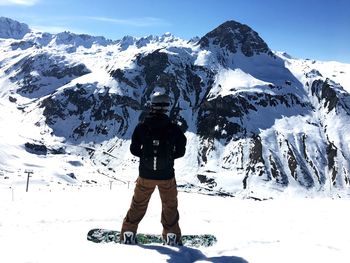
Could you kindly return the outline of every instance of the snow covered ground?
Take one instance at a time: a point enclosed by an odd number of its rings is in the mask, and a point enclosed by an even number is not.
[[[11,263],[118,262],[127,258],[129,262],[194,262],[271,263],[308,262],[312,263],[333,262],[342,263],[349,262],[350,232],[348,225],[350,221],[349,200],[328,197],[308,198],[288,197],[286,194],[277,199],[263,201],[245,200],[241,198],[225,198],[180,192],[179,197],[180,223],[184,234],[211,233],[217,235],[218,241],[213,247],[206,248],[172,247],[157,245],[134,246],[117,244],[96,244],[86,240],[87,231],[96,227],[119,229],[123,218],[128,208],[133,192],[133,184],[128,185],[114,183],[111,188],[109,184],[81,188],[70,186],[44,187],[34,183],[26,194],[24,184],[17,184],[11,188],[0,181],[0,262]],[[155,191],[146,215],[139,228],[140,232],[161,233],[159,195]]]

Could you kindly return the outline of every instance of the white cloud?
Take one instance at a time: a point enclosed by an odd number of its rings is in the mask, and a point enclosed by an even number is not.
[[[41,0],[0,0],[0,6],[13,5],[32,6],[38,3]]]
[[[87,17],[90,19],[98,21],[107,22],[122,25],[140,27],[145,27],[161,25],[163,26],[165,25],[169,25],[169,23],[161,19],[152,17],[135,18],[125,19],[120,19],[105,17]]]

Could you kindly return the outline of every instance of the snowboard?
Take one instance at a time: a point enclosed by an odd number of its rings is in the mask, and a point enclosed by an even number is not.
[[[120,243],[120,231],[104,229],[91,229],[87,235],[87,240],[97,243],[107,243],[111,242]],[[201,234],[199,235],[182,235],[182,245],[192,247],[208,247],[214,245],[217,241],[216,236],[209,234]],[[164,244],[164,241],[162,235],[153,234],[137,233],[136,238],[137,236],[137,244],[145,245],[148,244]]]

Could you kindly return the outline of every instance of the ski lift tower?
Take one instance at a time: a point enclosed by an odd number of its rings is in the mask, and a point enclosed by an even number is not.
[[[27,169],[24,171],[27,175],[27,179],[26,188],[26,192],[28,192],[29,186],[29,180],[31,176],[31,174],[35,173],[32,171],[34,170]]]

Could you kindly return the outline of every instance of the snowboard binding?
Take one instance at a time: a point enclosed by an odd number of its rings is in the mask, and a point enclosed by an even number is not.
[[[180,239],[178,241],[177,239],[177,235],[173,233],[167,233],[166,237],[165,244],[171,246],[182,246],[182,243]]]
[[[125,231],[123,234],[123,238],[122,243],[125,244],[129,244],[133,245],[138,243],[137,242],[136,236],[133,232],[129,231]]]

